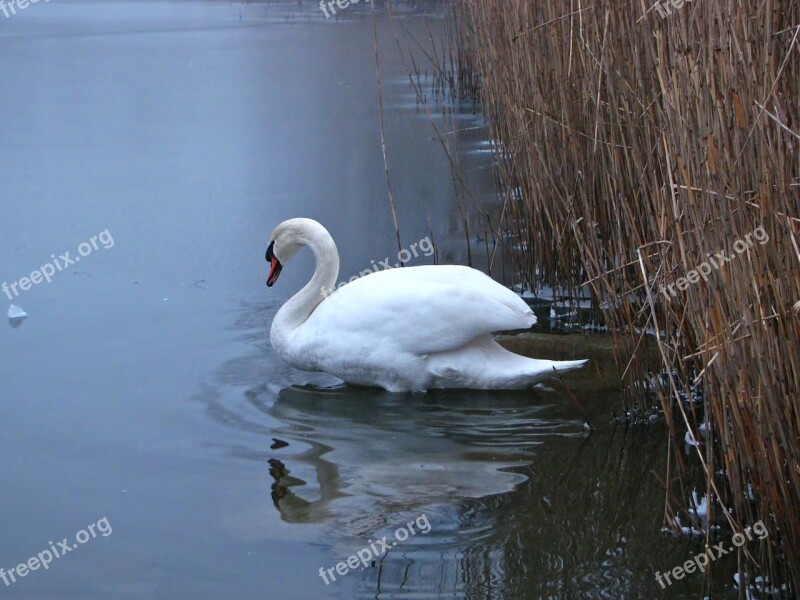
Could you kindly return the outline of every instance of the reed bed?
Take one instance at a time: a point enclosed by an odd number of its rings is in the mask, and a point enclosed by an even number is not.
[[[673,456],[663,482],[666,492],[665,525],[676,528],[675,516],[686,519],[688,462],[701,465],[704,478],[700,492],[712,498],[709,519],[737,531],[760,520],[769,526],[769,538],[745,545],[739,552],[739,573],[789,596],[800,590],[800,246],[800,0],[708,0],[686,3],[663,18],[652,0],[541,2],[526,0],[458,0],[453,3],[458,25],[460,64],[450,69],[463,81],[480,86],[480,97],[497,143],[496,164],[505,192],[506,225],[516,236],[521,271],[534,288],[543,284],[577,293],[588,288],[612,330],[632,406],[656,396],[668,424]],[[678,288],[674,296],[661,288],[686,277],[721,251],[732,257],[706,275]],[[657,343],[664,367],[660,377],[648,372],[639,355],[644,343]],[[755,231],[765,232],[769,241],[740,246]],[[702,443],[683,455],[686,432]]]

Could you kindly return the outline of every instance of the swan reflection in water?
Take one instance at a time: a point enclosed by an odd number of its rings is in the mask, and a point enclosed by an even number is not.
[[[509,491],[526,478],[512,469],[532,462],[537,446],[553,436],[583,437],[582,423],[566,405],[538,392],[437,391],[422,395],[394,394],[375,389],[344,386],[327,390],[309,386],[283,388],[274,402],[268,394],[250,393],[249,401],[279,422],[272,435],[289,445],[275,450],[270,460],[274,502],[284,520],[291,522],[317,522],[332,520],[353,530],[370,534],[393,514],[419,513],[424,507]]]
[[[430,533],[410,537],[376,561],[376,567],[348,575],[346,585],[359,589],[348,598],[373,597],[379,592],[429,598],[432,592],[447,598],[556,597],[565,590],[584,591],[611,590],[630,595],[652,588],[651,572],[665,561],[662,551],[626,553],[626,538],[637,533],[656,549],[660,534],[652,522],[652,507],[663,500],[651,474],[665,469],[666,448],[661,437],[603,426],[587,437],[582,417],[566,392],[535,389],[526,392],[432,391],[425,394],[393,394],[374,388],[296,386],[297,380],[327,386],[339,384],[333,377],[297,372],[275,361],[254,360],[249,356],[226,363],[220,380],[202,396],[209,416],[224,426],[216,442],[229,456],[269,466],[270,476],[264,476],[272,498],[232,508],[228,521],[232,534],[246,539],[301,540],[324,546],[333,564],[389,534],[424,513],[431,525]],[[606,416],[619,397],[599,389],[594,381],[573,388],[593,420]],[[264,510],[276,511],[283,523],[312,525],[287,529],[259,528]],[[308,566],[315,575],[321,564]]]
[[[372,597],[380,590],[411,594],[436,590],[461,597],[472,585],[462,565],[464,560],[474,566],[467,570],[481,574],[481,584],[501,581],[508,531],[499,525],[494,503],[527,479],[522,468],[537,460],[538,448],[552,447],[555,440],[570,454],[576,454],[586,433],[572,406],[562,394],[542,392],[435,391],[420,395],[394,394],[375,389],[344,386],[327,390],[308,386],[283,388],[276,399],[266,391],[251,394],[248,400],[278,422],[271,435],[279,441],[270,458],[273,503],[286,523],[321,523],[332,557],[347,558],[371,540],[394,539],[394,531],[423,514],[432,523],[427,535],[414,535],[376,560],[376,568],[363,570],[358,578],[359,596]]]

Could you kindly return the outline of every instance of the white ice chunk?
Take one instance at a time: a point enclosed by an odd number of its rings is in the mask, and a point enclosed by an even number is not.
[[[11,320],[21,320],[27,318],[28,314],[24,310],[18,306],[11,304],[8,310],[8,318]]]
[[[708,517],[708,496],[706,495],[699,497],[696,491],[692,490],[692,500],[693,502],[689,509],[690,514],[692,514],[704,520]]]

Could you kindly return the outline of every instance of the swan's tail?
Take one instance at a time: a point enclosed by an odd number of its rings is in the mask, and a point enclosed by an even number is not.
[[[584,366],[588,361],[588,359],[581,359],[583,360],[565,361],[552,361],[552,367],[557,373],[562,373],[575,370],[580,368]]]
[[[442,388],[505,389],[524,389],[560,374],[580,368],[586,364],[587,360],[556,361],[528,358],[508,351],[495,342],[491,336],[484,336],[455,351],[435,354],[428,357],[428,368],[433,380],[431,387]]]

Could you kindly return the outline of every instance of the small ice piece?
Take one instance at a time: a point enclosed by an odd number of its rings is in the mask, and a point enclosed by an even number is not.
[[[695,489],[692,492],[692,499],[693,503],[689,509],[689,513],[699,518],[703,521],[707,520],[708,512],[708,496],[706,495],[700,498]]]
[[[22,323],[28,316],[28,315],[23,309],[18,306],[11,304],[8,310],[8,319],[10,324],[14,327],[19,327]]]
[[[17,318],[26,318],[28,315],[21,307],[11,304],[8,310],[8,319]]]
[[[746,577],[742,577],[741,573],[738,572],[733,575],[734,582],[735,580],[735,585],[737,588],[741,587],[742,581],[744,579],[746,579]]]
[[[675,516],[673,520],[673,524],[680,530],[680,534],[685,536],[696,537],[702,537],[705,535],[703,531],[695,528],[691,526],[682,526],[679,516]]]
[[[557,315],[554,309],[551,306],[550,311],[550,318],[552,319],[556,319],[557,317]]]
[[[747,487],[745,491],[746,495],[750,501],[754,501],[757,499],[756,498],[752,484],[748,482]]]

